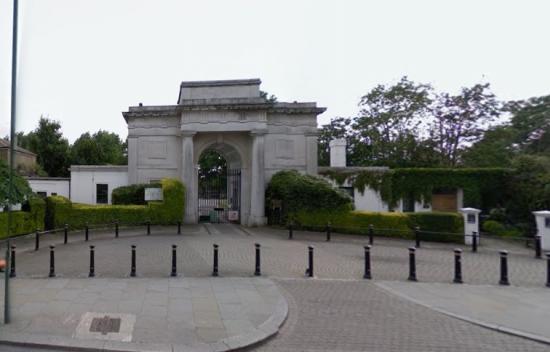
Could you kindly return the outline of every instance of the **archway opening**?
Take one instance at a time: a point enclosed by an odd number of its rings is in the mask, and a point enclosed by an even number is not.
[[[241,178],[240,159],[234,150],[229,149],[224,145],[214,145],[202,152],[199,158],[198,179],[198,213],[200,222],[223,223],[239,223],[241,216]]]

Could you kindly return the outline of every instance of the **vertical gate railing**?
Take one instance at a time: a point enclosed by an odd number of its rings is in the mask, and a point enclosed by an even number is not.
[[[219,223],[236,222],[240,222],[241,190],[241,169],[229,169],[218,175],[202,175],[199,169],[198,186],[198,209],[200,220],[210,222]]]

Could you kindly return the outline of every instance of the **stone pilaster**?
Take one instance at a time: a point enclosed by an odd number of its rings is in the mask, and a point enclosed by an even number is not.
[[[182,151],[181,177],[186,189],[185,196],[185,200],[184,223],[198,223],[197,204],[197,199],[196,170],[194,162],[194,145],[193,136],[197,133],[190,131],[181,131]]]
[[[310,132],[305,134],[306,142],[306,173],[310,175],[318,175],[318,138],[319,132]]]
[[[266,130],[251,130],[252,142],[252,151],[251,184],[251,200],[250,215],[248,221],[248,226],[260,226],[266,224],[265,211],[265,145],[265,138]]]

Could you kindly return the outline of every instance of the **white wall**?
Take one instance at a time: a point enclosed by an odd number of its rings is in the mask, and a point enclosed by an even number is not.
[[[357,189],[354,190],[354,201],[355,209],[365,211],[384,212],[388,211],[388,205],[381,198],[380,194],[376,191],[367,187],[366,187],[363,193],[362,193]]]
[[[70,179],[66,178],[27,178],[28,182],[33,192],[37,193],[40,192],[46,192],[46,196],[51,196],[55,194],[63,197],[70,198]]]
[[[108,184],[108,204],[112,204],[111,194],[114,188],[128,185],[128,176],[127,167],[123,167],[79,166],[71,166],[71,201],[77,203],[96,204],[96,184]]]

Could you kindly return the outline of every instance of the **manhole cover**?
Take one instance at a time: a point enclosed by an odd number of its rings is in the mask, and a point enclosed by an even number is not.
[[[99,332],[104,335],[108,333],[118,333],[120,330],[121,318],[112,318],[106,315],[102,318],[93,318],[91,324],[89,331],[92,332]]]
[[[136,319],[135,315],[105,312],[85,312],[82,316],[74,335],[76,338],[89,339],[112,340],[116,341],[131,342],[133,330]]]

